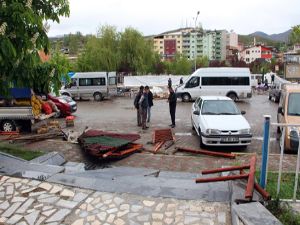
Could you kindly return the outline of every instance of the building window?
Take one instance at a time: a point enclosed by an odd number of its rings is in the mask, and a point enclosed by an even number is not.
[[[246,54],[250,54],[250,51],[248,50],[247,49]]]
[[[161,47],[160,45],[160,49],[163,49],[162,45]]]
[[[163,42],[164,41],[160,41],[161,45]]]

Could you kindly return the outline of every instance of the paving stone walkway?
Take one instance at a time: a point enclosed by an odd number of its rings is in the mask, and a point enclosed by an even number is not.
[[[168,198],[158,198],[146,197],[129,194],[119,194],[99,192],[84,189],[72,188],[51,183],[33,180],[16,178],[4,176],[0,178],[0,224],[35,225],[45,224],[52,225],[66,224],[83,225],[108,225],[112,224],[117,225],[137,225],[141,224],[146,225],[157,225],[170,224],[183,225],[188,224],[219,225],[230,225],[230,209],[229,204],[205,202],[200,200],[179,200]]]

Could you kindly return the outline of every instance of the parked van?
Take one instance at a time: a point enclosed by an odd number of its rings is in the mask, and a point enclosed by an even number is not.
[[[183,84],[178,86],[175,91],[177,96],[183,99],[181,100],[187,102],[193,100],[200,96],[210,95],[225,96],[229,97],[234,100],[241,99],[252,98],[251,85],[250,81],[251,79],[250,70],[247,68],[233,68],[228,67],[224,68],[201,68],[195,71]]]
[[[283,84],[282,87],[281,93],[278,110],[277,119],[278,123],[291,124],[300,124],[300,85],[298,84]],[[285,138],[285,142],[284,140],[285,145],[284,147],[286,151],[296,151],[297,153],[299,140],[298,137],[298,132],[300,131],[300,127],[288,127],[287,129],[286,127]],[[278,132],[282,132],[283,128],[277,128]]]
[[[71,83],[65,86],[65,88],[60,91],[61,94],[69,96],[73,98],[89,98],[93,97],[95,101],[101,101],[104,97],[108,97],[113,95],[117,95],[117,81],[116,72],[80,72],[75,74],[71,79]]]

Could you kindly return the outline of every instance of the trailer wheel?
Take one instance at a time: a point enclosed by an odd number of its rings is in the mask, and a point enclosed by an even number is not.
[[[1,130],[5,132],[17,131],[16,130],[16,126],[14,122],[15,121],[9,120],[4,120],[1,124]]]

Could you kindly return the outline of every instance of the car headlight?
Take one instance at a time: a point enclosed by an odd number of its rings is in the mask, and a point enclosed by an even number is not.
[[[217,135],[221,133],[220,130],[216,129],[208,129],[207,128],[206,133],[212,135]]]
[[[65,104],[67,103],[67,101],[63,99],[59,99],[59,102]]]
[[[250,134],[251,130],[249,129],[241,129],[240,132],[240,134]]]

